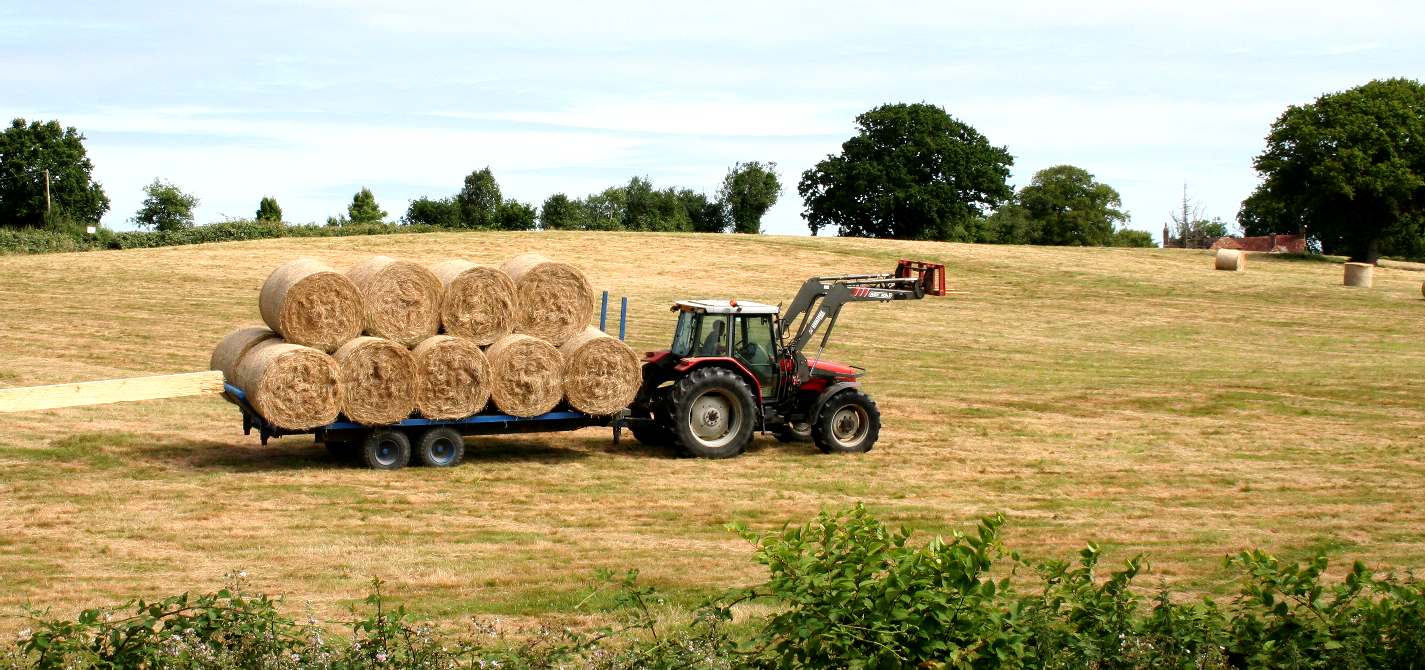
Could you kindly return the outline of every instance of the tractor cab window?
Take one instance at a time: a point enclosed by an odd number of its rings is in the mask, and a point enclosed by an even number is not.
[[[712,357],[727,356],[729,351],[728,343],[727,320],[726,316],[710,315],[703,315],[694,339],[697,348],[693,355],[701,357]]]
[[[770,315],[740,315],[733,318],[734,325],[735,345],[734,356],[751,370],[761,384],[764,395],[773,395],[776,390],[776,371],[775,348],[773,342],[773,323]]]
[[[697,323],[696,315],[690,311],[680,311],[670,352],[674,355],[679,356],[688,356],[692,354],[694,338],[694,333]]]

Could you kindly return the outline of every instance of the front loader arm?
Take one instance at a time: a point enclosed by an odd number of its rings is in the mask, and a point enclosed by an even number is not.
[[[899,300],[921,299],[926,294],[945,295],[944,265],[902,259],[893,274],[867,274],[812,277],[804,283],[778,322],[777,336],[785,352],[795,360],[798,382],[805,382],[811,374],[803,351],[819,330],[825,326],[817,354],[818,360],[828,341],[842,307],[849,302],[869,301],[884,302]]]

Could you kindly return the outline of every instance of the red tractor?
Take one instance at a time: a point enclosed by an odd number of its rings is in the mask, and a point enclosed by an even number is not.
[[[814,277],[806,281],[783,315],[779,306],[735,300],[684,300],[674,304],[678,317],[671,348],[646,354],[642,384],[626,423],[640,443],[674,447],[691,456],[728,459],[744,451],[755,431],[771,432],[784,442],[811,440],[824,453],[869,451],[877,439],[881,421],[875,402],[859,389],[863,369],[820,359],[842,307],[848,302],[920,299],[926,294],[946,295],[944,265],[901,260],[894,273]],[[816,353],[809,357],[804,350],[818,332],[823,331]]]

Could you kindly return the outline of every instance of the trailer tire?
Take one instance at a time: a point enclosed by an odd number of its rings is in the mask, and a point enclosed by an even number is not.
[[[672,413],[672,432],[679,450],[696,457],[717,459],[735,457],[744,451],[751,438],[756,422],[756,408],[753,394],[747,383],[735,373],[723,367],[705,367],[694,370],[675,384],[670,397]]]
[[[822,405],[812,426],[812,440],[823,453],[863,453],[869,451],[878,439],[880,424],[880,415],[876,404],[870,397],[858,390],[851,388],[836,394]]]
[[[394,470],[404,467],[410,461],[411,447],[409,439],[403,432],[397,430],[384,429],[372,432],[363,442],[360,452],[361,462],[371,469]]]
[[[667,426],[667,422],[660,416],[663,412],[655,411],[651,412],[647,409],[641,407],[633,409],[630,418],[638,420],[630,422],[628,426],[634,437],[641,444],[654,447],[668,447],[674,443],[674,436]]]
[[[418,462],[423,465],[433,467],[451,467],[457,465],[462,461],[464,450],[464,437],[455,429],[448,427],[437,427],[425,431],[421,436],[416,448],[415,454]]]

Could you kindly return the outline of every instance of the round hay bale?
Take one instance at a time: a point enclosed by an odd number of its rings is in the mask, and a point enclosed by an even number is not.
[[[1367,263],[1349,262],[1345,263],[1344,274],[1344,286],[1370,288],[1373,286],[1373,275],[1374,265]]]
[[[572,265],[556,262],[538,253],[526,253],[511,259],[502,265],[502,269],[512,280],[516,289],[515,332],[537,336],[559,345],[581,332],[591,322],[596,309],[593,291],[584,275]]]
[[[641,366],[637,355],[627,344],[591,326],[563,344],[559,349],[564,361],[562,380],[565,397],[574,408],[589,414],[599,416],[610,415],[629,406],[634,399],[641,384]]]
[[[441,283],[431,271],[418,264],[383,256],[376,256],[359,263],[346,272],[361,294],[365,334],[392,340],[410,348],[438,332],[440,321]]]
[[[290,430],[307,430],[335,421],[340,410],[342,394],[337,366],[331,356],[316,349],[289,343],[274,338],[262,341],[249,349],[233,370],[233,384],[244,391],[247,401],[258,414],[277,427]]]
[[[360,335],[362,328],[362,312],[360,295],[351,281],[322,262],[311,258],[298,258],[277,267],[264,282],[259,298],[259,307],[264,322],[288,342],[331,352],[349,340]]]
[[[215,348],[210,358],[210,370],[222,371],[227,382],[236,384],[234,373],[236,367],[244,356],[255,346],[267,340],[278,339],[278,335],[267,327],[259,326],[249,326],[233,331],[223,338]]]
[[[416,407],[422,416],[432,419],[460,419],[478,413],[489,401],[491,390],[490,367],[485,353],[471,340],[445,335],[436,335],[418,344],[412,352],[417,372]]]
[[[563,395],[561,382],[562,358],[559,350],[547,341],[529,335],[513,334],[500,339],[485,351],[490,364],[492,384],[491,394],[494,404],[504,413],[518,417],[531,417],[551,411],[559,402]]]
[[[343,393],[342,412],[352,421],[366,425],[382,425],[391,424],[408,418],[414,409],[417,373],[414,358],[409,350],[393,341],[375,337],[358,337],[339,348],[333,356],[338,366]]]
[[[440,306],[441,323],[446,334],[469,339],[478,346],[486,346],[513,332],[515,324],[515,285],[501,269],[457,259],[445,261],[432,266],[431,270],[443,286],[443,295]]]
[[[1246,254],[1238,250],[1230,249],[1217,249],[1215,257],[1215,269],[1227,271],[1243,271],[1245,264],[1245,258]]]

